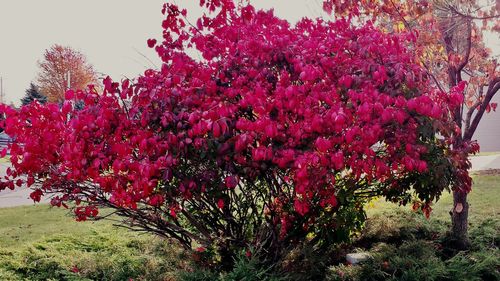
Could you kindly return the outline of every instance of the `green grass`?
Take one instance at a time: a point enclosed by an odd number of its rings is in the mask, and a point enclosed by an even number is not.
[[[177,271],[188,266],[186,259],[178,246],[167,241],[150,235],[140,235],[122,228],[115,227],[109,221],[87,222],[76,222],[65,209],[52,208],[47,205],[37,205],[0,209],[0,280],[127,280],[131,278],[135,280],[171,280],[177,275]]]
[[[0,248],[16,248],[25,244],[37,241],[51,236],[57,234],[65,233],[75,237],[82,237],[92,235],[98,232],[103,232],[108,233],[112,232],[116,233],[121,231],[115,229],[108,221],[90,222],[76,222],[70,215],[68,210],[60,208],[54,208],[44,204],[39,205],[4,208],[0,209]]]
[[[473,224],[481,221],[485,218],[492,218],[497,217],[500,213],[499,205],[498,203],[500,199],[500,175],[477,175],[473,177],[473,187],[471,192],[468,196],[469,206],[470,204],[469,217],[469,221]],[[433,210],[430,219],[432,221],[437,221],[443,223],[449,223],[450,219],[449,211],[451,210],[453,199],[450,193],[444,192],[439,201],[432,206]],[[368,217],[372,217],[376,215],[393,211],[409,209],[409,207],[400,207],[396,204],[379,199],[374,202],[368,207],[367,212]]]

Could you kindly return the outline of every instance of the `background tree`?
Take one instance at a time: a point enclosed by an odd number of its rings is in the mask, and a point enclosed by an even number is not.
[[[64,94],[67,89],[85,89],[88,84],[93,84],[97,82],[97,75],[92,66],[87,61],[85,56],[81,53],[69,47],[59,45],[55,45],[45,51],[43,60],[39,62],[39,66],[40,70],[37,81],[41,92],[47,96],[49,102],[62,102],[64,98]]]
[[[26,92],[25,96],[21,99],[22,105],[26,105],[29,104],[35,100],[37,100],[39,103],[44,104],[47,102],[47,97],[41,93],[39,92],[38,88],[34,83],[30,83],[30,87],[26,90]]]
[[[454,111],[453,118],[458,126],[455,133],[453,146],[455,152],[467,155],[476,151],[474,134],[484,114],[496,110],[497,104],[490,101],[500,90],[500,78],[497,57],[485,46],[484,39],[486,32],[498,37],[500,29],[500,1],[452,0],[401,0],[367,1],[351,0],[347,1],[326,0],[323,8],[328,12],[332,12],[339,17],[355,17],[365,20],[371,20],[389,32],[412,32],[419,38],[413,48],[418,59],[425,68],[437,87],[444,92],[458,85],[463,88],[462,106]],[[467,195],[471,188],[471,183],[467,174],[463,180],[453,187],[454,204],[451,213],[452,225],[450,233],[452,242],[459,248],[466,248],[468,244],[467,230],[469,206],[467,202]],[[470,163],[456,161],[455,165],[470,168]]]

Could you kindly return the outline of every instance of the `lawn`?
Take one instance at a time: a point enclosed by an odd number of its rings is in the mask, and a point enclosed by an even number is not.
[[[481,222],[484,218],[496,218],[500,213],[499,205],[498,203],[500,199],[500,175],[475,175],[473,178],[473,190],[468,196],[470,208],[470,222],[473,224]],[[453,199],[450,193],[445,192],[437,203],[432,206],[433,210],[430,219],[431,222],[436,222],[449,223],[450,219],[449,212],[451,209]],[[391,211],[399,208],[395,204],[387,202],[381,200],[377,200],[368,207],[367,212],[369,217],[382,213]]]
[[[136,280],[169,280],[175,276],[176,272],[184,267],[182,254],[178,247],[166,241],[150,235],[137,233],[113,226],[110,221],[86,222],[77,222],[69,216],[68,210],[50,207],[46,205],[0,208],[0,280],[128,280],[132,278]]]
[[[96,233],[118,233],[125,234],[125,232],[115,228],[108,222],[103,221],[95,222],[76,222],[70,215],[68,210],[64,209],[51,207],[45,204],[40,205],[5,208],[0,209],[0,248],[4,249],[9,248],[18,248],[28,243],[32,243],[54,235],[65,234],[75,237],[82,237],[92,235]]]
[[[148,235],[140,235],[121,228],[114,227],[110,221],[86,222],[75,222],[66,209],[52,208],[46,205],[39,205],[0,209],[0,280],[179,280],[178,273],[191,268],[188,257],[173,243]],[[433,206],[434,210],[429,220],[405,207],[401,207],[379,200],[368,206],[367,228],[348,251],[368,251],[374,258],[362,266],[350,266],[342,263],[330,265],[326,270],[326,280],[499,280],[500,256],[498,249],[500,238],[500,224],[498,204],[500,197],[500,175],[483,175],[474,177],[474,187],[470,197],[471,251],[452,256],[443,249],[442,238],[449,226],[449,211],[452,199],[447,193]],[[309,280],[316,280],[310,275]]]

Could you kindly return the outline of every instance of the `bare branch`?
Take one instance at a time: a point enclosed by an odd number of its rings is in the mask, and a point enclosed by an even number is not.
[[[431,71],[427,64],[422,60],[421,61],[425,68],[428,74],[433,80],[441,92],[445,93],[444,89],[442,87],[437,79]]]
[[[498,91],[499,91],[500,87],[500,77],[496,77],[496,78],[492,80],[489,84],[485,97],[480,106],[477,113],[474,118],[470,126],[466,132],[465,130],[464,139],[465,140],[471,140],[478,125],[487,107],[491,100]]]
[[[472,24],[470,20],[468,20],[467,23],[467,33],[468,31],[467,38],[466,53],[462,61],[457,68],[457,71],[458,73],[463,70],[466,65],[468,64],[472,47]]]
[[[471,20],[484,20],[489,19],[500,18],[500,14],[498,15],[494,15],[482,17],[475,16],[468,14],[463,13],[458,10],[457,8],[452,5],[448,5],[448,7],[452,13],[466,19]]]
[[[467,132],[469,130],[470,126],[471,119],[474,112],[481,104],[481,101],[477,101],[472,107],[470,107],[466,115],[465,126],[465,131]]]

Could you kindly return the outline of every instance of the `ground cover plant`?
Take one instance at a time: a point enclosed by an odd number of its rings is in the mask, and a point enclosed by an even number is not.
[[[365,217],[363,206],[371,197],[380,196],[401,204],[411,203],[429,215],[431,203],[458,181],[463,185],[470,185],[469,164],[463,149],[451,149],[455,127],[451,113],[461,104],[465,83],[461,83],[446,93],[433,88],[431,78],[417,61],[411,48],[418,38],[414,32],[388,34],[369,24],[357,27],[346,20],[330,21],[304,19],[294,26],[267,11],[257,11],[251,5],[239,7],[229,0],[202,2],[208,12],[192,25],[186,19],[186,11],[172,4],[164,5],[163,37],[161,43],[152,38],[147,42],[165,62],[159,70],[149,70],[135,80],[125,80],[120,84],[106,77],[101,94],[92,86],[84,90],[69,90],[63,105],[34,102],[18,110],[5,106],[0,109],[7,116],[2,127],[17,140],[10,148],[12,166],[0,184],[0,188],[12,188],[26,184],[34,190],[30,196],[37,202],[42,196],[53,195],[51,205],[63,207],[72,202],[77,220],[97,219],[108,216],[99,214],[99,208],[109,208],[131,228],[175,239],[187,249],[197,249],[211,256],[207,265],[230,271],[238,254],[244,252],[269,264],[282,260],[292,248],[306,245],[319,253],[332,244],[347,241],[362,228]],[[203,58],[196,59],[189,55],[195,49]],[[472,143],[467,152],[477,150]]]

